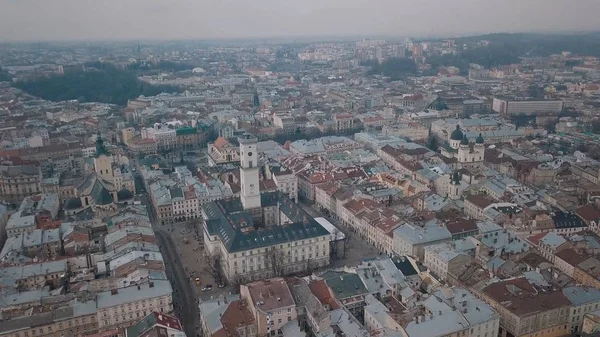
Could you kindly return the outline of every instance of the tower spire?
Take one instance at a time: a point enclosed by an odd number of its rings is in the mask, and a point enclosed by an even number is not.
[[[108,155],[108,153],[104,144],[104,139],[103,141],[102,136],[100,130],[97,131],[96,148],[96,157],[98,157],[101,155]]]

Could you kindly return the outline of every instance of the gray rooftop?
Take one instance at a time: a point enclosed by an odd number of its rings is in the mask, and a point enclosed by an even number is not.
[[[154,285],[152,288],[149,283],[142,284],[138,286],[134,286],[118,289],[118,293],[114,294],[109,291],[98,293],[97,298],[97,305],[98,309],[103,309],[123,304],[130,303],[153,298],[170,295],[172,294],[172,288],[170,282],[167,280],[157,280],[152,281]]]

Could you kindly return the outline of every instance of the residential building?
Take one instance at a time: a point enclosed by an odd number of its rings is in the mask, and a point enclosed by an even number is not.
[[[468,239],[464,240],[458,240],[451,243],[443,243],[427,246],[424,249],[424,257],[423,264],[441,280],[447,280],[448,270],[453,270],[462,265],[468,265],[473,261],[476,247],[474,242]]]
[[[596,288],[574,286],[569,287],[562,288],[563,293],[571,303],[570,312],[570,333],[582,333],[582,327],[585,315],[599,310],[600,302],[600,290]]]
[[[453,237],[446,227],[437,224],[434,220],[421,227],[411,224],[405,224],[400,226],[393,231],[394,247],[394,252],[399,255],[407,255],[412,257],[419,261],[424,261],[425,255],[425,247],[431,245],[448,241]]]
[[[98,293],[96,298],[97,304],[97,320],[99,330],[122,329],[133,325],[138,321],[153,312],[169,314],[173,312],[172,295],[172,289],[168,280],[156,280],[132,286]]]
[[[15,204],[19,204],[25,197],[40,193],[41,191],[42,172],[40,166],[33,164],[18,164],[18,160],[11,162],[3,162],[0,166],[0,198],[5,201]]]
[[[248,303],[248,308],[254,318],[257,326],[257,334],[260,336],[283,336],[283,327],[290,322],[297,319],[297,311],[296,304],[286,281],[282,278],[274,278],[266,280],[254,282],[240,286],[240,298]]]
[[[482,299],[500,314],[500,336],[513,336],[517,337],[526,336],[543,336],[556,337],[568,335],[571,331],[570,316],[570,300],[560,291],[552,290],[540,291],[524,277],[494,282],[481,290]]]

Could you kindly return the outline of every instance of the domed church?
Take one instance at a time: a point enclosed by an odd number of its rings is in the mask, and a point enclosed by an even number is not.
[[[125,204],[133,202],[134,192],[134,183],[133,176],[123,167],[119,167],[108,153],[101,136],[99,132],[96,141],[96,152],[93,160],[94,164],[94,170],[85,177],[76,187],[74,197],[66,200],[64,208],[67,215],[72,215],[90,208],[94,211],[112,211],[116,210],[117,204]]]
[[[441,152],[445,157],[452,158],[456,158],[460,166],[479,165],[483,162],[485,149],[484,140],[481,133],[479,134],[474,143],[470,142],[465,133],[461,130],[459,125],[457,125],[455,130],[451,132],[449,142],[443,146]]]

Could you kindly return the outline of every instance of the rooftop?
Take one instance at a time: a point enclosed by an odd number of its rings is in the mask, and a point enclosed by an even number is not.
[[[560,291],[552,291],[538,292],[525,277],[492,283],[483,289],[483,292],[515,314],[522,316],[538,312],[548,311],[558,308],[570,306],[570,302],[566,296]]]
[[[211,202],[204,205],[204,210],[208,218],[204,221],[206,229],[210,235],[218,235],[229,252],[235,252],[264,247],[284,243],[330,235],[329,231],[285,195],[279,191],[261,193],[261,203],[262,207],[273,206],[278,206],[280,212],[290,219],[291,223],[272,226],[255,228],[252,215],[249,211],[244,210],[239,198],[225,199]]]
[[[294,306],[295,303],[289,288],[287,284],[283,278],[273,278],[268,280],[258,281],[247,284],[243,286],[247,288],[252,301],[251,305],[254,306],[260,310],[265,312],[280,308],[284,308]]]
[[[172,293],[171,283],[167,280],[155,280],[140,285],[122,288],[117,290],[101,292],[97,294],[97,303],[98,309],[104,309],[123,304],[165,296],[170,296]]]
[[[364,295],[368,293],[368,291],[358,275],[349,273],[330,270],[321,275],[323,279],[331,289],[335,297],[340,300],[360,295]]]

